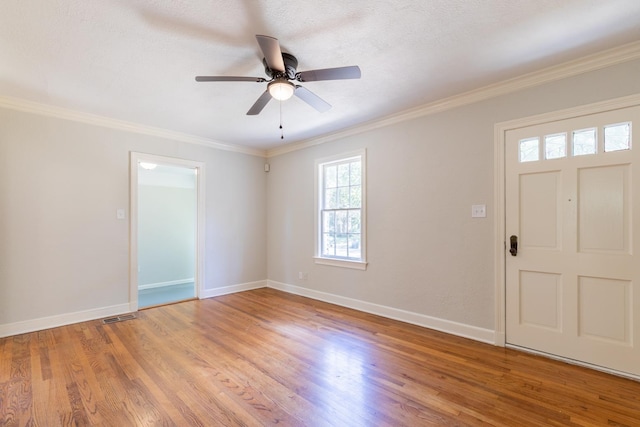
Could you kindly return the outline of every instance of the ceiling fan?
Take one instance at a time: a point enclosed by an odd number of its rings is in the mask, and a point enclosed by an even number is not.
[[[281,51],[280,44],[276,38],[263,35],[255,35],[264,56],[263,62],[268,79],[260,77],[212,76],[196,76],[195,80],[199,82],[254,82],[261,83],[268,82],[267,88],[248,111],[247,115],[258,115],[272,98],[283,101],[294,95],[302,100],[320,112],[324,112],[330,109],[331,105],[307,89],[290,81],[294,80],[300,82],[308,82],[326,80],[358,79],[362,76],[359,66],[350,66],[334,68],[320,69],[298,72],[297,70],[298,62],[295,56]]]

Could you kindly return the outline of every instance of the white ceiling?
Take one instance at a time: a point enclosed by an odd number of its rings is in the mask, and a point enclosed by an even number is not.
[[[441,99],[640,39],[640,0],[625,0],[207,0],[3,0],[0,9],[0,96],[17,98],[202,137],[216,142],[266,149],[335,132]],[[334,107],[321,114],[296,97],[281,104],[285,140],[280,140],[280,103],[272,99],[259,116],[246,116],[247,111],[266,88],[266,83],[242,82],[195,83],[195,75],[265,76],[256,33],[279,38],[283,51],[294,54],[299,62],[298,71],[352,65],[360,65],[362,79],[301,83]]]

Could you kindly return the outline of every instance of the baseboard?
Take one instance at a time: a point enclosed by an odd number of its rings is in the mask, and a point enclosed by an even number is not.
[[[346,307],[400,321],[491,344],[496,344],[496,331],[490,330],[424,315],[395,308],[354,299],[270,280],[262,280],[247,283],[203,290],[199,293],[201,299],[208,298],[267,287],[290,293]],[[47,317],[9,324],[0,325],[0,338],[30,332],[118,315],[130,312],[129,303],[90,310]]]
[[[187,279],[182,279],[170,281],[153,283],[149,284],[141,285],[138,286],[138,289],[141,290],[156,288],[168,286],[184,284],[189,283],[193,283],[195,279],[193,278],[185,278]]]
[[[228,286],[210,289],[205,289],[200,291],[199,299],[209,298],[240,292],[256,289],[267,287],[267,280],[260,280],[262,281],[249,282],[247,283]]]
[[[24,321],[0,325],[0,338],[10,336],[33,332],[76,323],[98,319],[111,316],[119,315],[130,312],[128,303],[118,305],[83,311],[63,314]]]
[[[399,309],[327,293],[269,280],[267,280],[267,286],[274,289],[354,309],[364,312],[404,322],[474,340],[494,345],[496,342],[495,331],[447,320],[424,315]]]

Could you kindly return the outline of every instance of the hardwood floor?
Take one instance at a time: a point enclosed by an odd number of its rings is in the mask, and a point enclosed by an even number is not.
[[[104,325],[100,320],[0,339],[0,426],[37,426],[98,425],[257,426],[278,424],[285,426],[389,426],[450,425],[543,426],[640,426],[640,383],[508,349],[496,347],[269,289],[263,289],[140,311],[137,319]]]

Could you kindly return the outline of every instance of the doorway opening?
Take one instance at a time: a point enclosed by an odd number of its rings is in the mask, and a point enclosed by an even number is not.
[[[201,287],[203,240],[200,236],[204,229],[202,178],[203,174],[203,163],[139,153],[131,153],[131,275],[130,304],[134,310],[172,303],[197,298]]]

